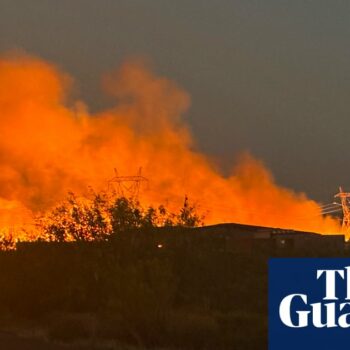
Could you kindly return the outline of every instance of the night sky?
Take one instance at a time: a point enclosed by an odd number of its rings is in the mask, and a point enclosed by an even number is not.
[[[238,153],[247,150],[264,161],[274,174],[278,183],[305,192],[314,199],[329,202],[340,184],[350,191],[350,163],[348,154],[350,126],[350,1],[299,0],[210,0],[0,0],[0,50],[4,52],[15,49],[22,49],[56,63],[76,78],[80,97],[96,111],[107,103],[100,88],[101,74],[115,67],[129,56],[144,55],[152,61],[156,71],[176,81],[191,95],[192,105],[187,117],[199,149],[216,158],[226,172]]]

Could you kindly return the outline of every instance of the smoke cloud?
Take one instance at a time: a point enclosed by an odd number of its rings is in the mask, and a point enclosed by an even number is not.
[[[322,217],[319,205],[304,195],[276,185],[272,175],[262,162],[248,155],[242,156],[229,176],[224,177],[204,155],[195,150],[193,139],[182,117],[191,102],[188,94],[168,79],[155,75],[144,63],[137,61],[127,61],[119,69],[105,77],[104,84],[106,91],[115,98],[115,107],[91,115],[87,105],[80,101],[71,102],[69,92],[74,80],[54,65],[36,57],[22,55],[14,57],[3,56],[0,60],[0,226],[18,225],[29,222],[34,214],[47,210],[58,204],[70,190],[84,196],[90,186],[97,190],[106,189],[108,179],[114,176],[114,168],[122,175],[134,175],[142,167],[142,175],[149,179],[149,186],[141,187],[140,198],[143,205],[164,203],[173,208],[180,207],[186,195],[198,205],[199,210],[206,214],[205,223],[234,222],[328,233],[340,231],[338,222],[328,217]]]

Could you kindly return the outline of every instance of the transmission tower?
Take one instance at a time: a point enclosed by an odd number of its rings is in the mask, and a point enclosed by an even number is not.
[[[108,181],[108,189],[115,184],[116,186],[117,195],[120,197],[130,197],[134,199],[138,199],[140,189],[142,183],[148,184],[148,179],[142,175],[142,168],[140,167],[138,172],[136,175],[120,176],[116,168],[114,169],[115,175],[113,178]]]
[[[346,192],[343,192],[343,191],[342,187],[339,187],[339,193],[334,196],[340,198],[343,214],[342,228],[346,233],[350,233],[350,205],[348,199],[349,197],[350,199],[350,193]]]

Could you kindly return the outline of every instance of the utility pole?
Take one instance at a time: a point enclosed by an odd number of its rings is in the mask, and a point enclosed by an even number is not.
[[[339,194],[338,192],[335,196],[336,198],[340,198],[343,213],[342,230],[349,234],[350,232],[350,205],[348,199],[349,197],[350,199],[350,193],[346,192],[343,191],[342,187],[339,187]]]

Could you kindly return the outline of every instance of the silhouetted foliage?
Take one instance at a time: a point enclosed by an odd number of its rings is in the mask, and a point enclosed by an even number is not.
[[[0,235],[0,250],[5,250],[3,251],[11,250],[15,249],[16,245],[16,241],[12,234],[10,233],[3,233],[1,234]]]
[[[70,192],[68,198],[60,205],[44,216],[37,220],[37,226],[44,239],[51,241],[63,242],[68,241],[93,241],[106,240],[111,235],[132,230],[144,228],[177,226],[184,227],[194,227],[202,224],[204,219],[196,213],[196,208],[190,205],[186,196],[183,207],[180,209],[179,214],[175,214],[169,211],[162,205],[157,208],[151,206],[146,209],[142,208],[139,202],[131,198],[121,197],[113,199],[109,198],[106,193],[92,193],[90,198],[79,198]]]
[[[208,233],[204,230],[176,226],[176,216],[174,227],[159,228],[149,226],[160,221],[159,210],[136,211],[138,204],[122,199],[102,208],[115,207],[129,220],[119,221],[116,228],[139,226],[136,230],[119,231],[108,240],[98,240],[90,241],[21,243],[16,251],[0,251],[0,323],[5,324],[9,318],[14,324],[29,320],[31,325],[47,330],[47,336],[52,339],[70,342],[79,338],[104,340],[141,348],[201,349],[233,349],[258,350],[267,348],[267,264],[269,256],[326,256],[334,253],[330,250],[320,255],[319,251],[294,251],[278,250],[272,242],[264,249],[260,238],[252,243],[251,249],[247,249],[247,243],[242,240],[228,240],[226,235]],[[344,250],[343,255],[347,256],[348,252]],[[70,202],[76,204],[77,200]]]
[[[33,324],[43,325],[52,339],[71,342],[80,337],[115,340],[119,343],[146,348],[200,349],[229,349],[236,348],[253,350],[266,348],[266,302],[267,284],[266,257],[256,254],[252,257],[240,253],[234,254],[215,249],[215,244],[200,244],[203,236],[191,233],[192,229],[174,227],[164,230],[153,229],[153,235],[147,228],[128,234],[117,235],[114,240],[95,242],[41,242],[21,246],[15,252],[0,252],[0,307],[3,315],[11,315],[12,320],[30,319]],[[158,238],[163,239],[162,249],[157,246]],[[187,249],[188,242],[192,242],[191,247]],[[188,237],[182,241],[183,234]]]
[[[73,193],[69,193],[67,200],[44,217],[38,218],[37,226],[44,234],[48,240],[61,242],[68,241],[88,241],[105,239],[111,232],[110,223],[110,219],[107,214],[109,209],[107,198],[102,194],[93,194],[93,199],[78,199]]]
[[[115,203],[111,206],[110,210],[112,225],[113,232],[121,232],[133,229],[142,227],[144,222],[144,217],[141,209],[139,203],[125,197],[121,197],[116,199]]]
[[[186,195],[185,199],[183,207],[182,207],[178,216],[178,220],[177,222],[178,226],[189,227],[194,227],[198,226],[203,225],[203,220],[204,218],[200,216],[196,213],[196,209],[195,206],[191,206],[189,202],[188,198]]]

